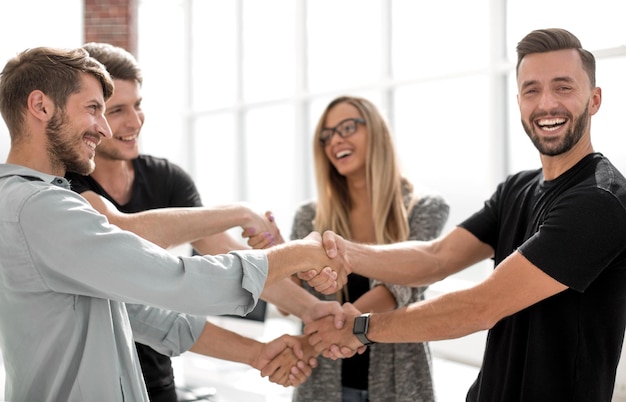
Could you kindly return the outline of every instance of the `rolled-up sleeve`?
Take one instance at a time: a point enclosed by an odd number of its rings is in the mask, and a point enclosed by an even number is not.
[[[410,230],[409,240],[420,240],[425,241],[433,239],[439,236],[449,216],[449,205],[441,195],[437,194],[425,194],[414,199],[409,215],[408,221]],[[372,280],[372,286],[384,285],[393,295],[396,301],[396,308],[403,307],[418,300],[422,300],[427,287],[411,287],[403,286],[387,283],[377,280]]]
[[[206,317],[189,315],[149,306],[134,304],[126,304],[129,318],[133,332],[134,339],[138,342],[148,345],[160,353],[169,356],[177,356],[186,351],[197,341],[206,323]]]
[[[158,246],[135,235],[109,224],[105,217],[96,212],[84,199],[70,190],[47,189],[31,196],[23,206],[18,218],[23,236],[19,241],[25,242],[29,251],[24,259],[37,274],[42,288],[58,292],[110,299],[128,303],[141,304],[198,316],[233,314],[244,316],[254,309],[265,284],[268,268],[267,258],[263,250],[243,250],[227,254],[212,256],[175,256]],[[64,202],[60,205],[58,192],[62,192]]]
[[[159,308],[136,304],[127,304],[127,309],[134,337],[136,341],[150,346],[160,353],[169,356],[177,356],[186,351],[197,341],[206,323],[206,317],[185,314]],[[250,303],[246,304],[244,308],[238,311],[241,315],[246,315],[254,308],[263,289],[263,285],[267,271],[267,260],[264,253],[239,252],[235,251],[230,253],[241,263],[243,278],[241,282],[241,287],[249,292],[251,297]],[[224,258],[217,257],[218,261]]]
[[[268,270],[268,265],[267,258],[264,252],[249,250],[243,251],[234,251],[230,253],[235,255],[240,258],[243,274],[242,287],[250,292],[254,298],[255,306],[263,289]],[[254,307],[254,304],[250,310],[241,315],[247,315]]]

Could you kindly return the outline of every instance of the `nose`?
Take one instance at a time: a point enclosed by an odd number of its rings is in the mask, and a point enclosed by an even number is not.
[[[108,123],[108,122],[104,116],[104,114],[102,114],[98,120],[99,121],[95,124],[97,125],[97,130],[98,134],[99,134],[107,139],[113,138],[112,137],[112,131]]]
[[[144,115],[142,110],[134,110],[131,114],[130,112],[127,122],[128,126],[132,128],[137,129],[141,128],[145,119]]]
[[[541,95],[539,100],[538,107],[541,109],[546,110],[550,110],[557,106],[558,106],[558,101],[557,101],[555,96],[554,95],[551,91],[544,91]]]

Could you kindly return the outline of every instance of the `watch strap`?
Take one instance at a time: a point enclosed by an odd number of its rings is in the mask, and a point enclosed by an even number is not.
[[[353,328],[353,333],[358,340],[366,346],[374,344],[375,342],[368,339],[366,335],[369,327],[369,323],[370,313],[365,313],[355,318],[355,325],[358,320],[365,320],[362,333],[360,330],[356,330],[356,324]]]

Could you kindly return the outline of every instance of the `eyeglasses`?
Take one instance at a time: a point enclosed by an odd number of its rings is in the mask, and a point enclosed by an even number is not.
[[[334,127],[330,128],[325,128],[321,130],[320,137],[320,142],[325,146],[329,145],[335,133],[339,134],[340,138],[346,138],[356,133],[358,123],[362,124],[366,123],[364,119],[360,118],[349,118],[342,121]]]

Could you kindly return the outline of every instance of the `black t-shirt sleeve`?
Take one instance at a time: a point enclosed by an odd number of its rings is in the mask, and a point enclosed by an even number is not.
[[[489,200],[485,201],[483,208],[476,212],[457,226],[459,226],[466,229],[479,239],[480,241],[489,245],[494,249],[496,249],[498,241],[498,213],[497,209],[498,203],[498,196],[500,189],[499,187]]]
[[[626,215],[620,201],[611,192],[601,188],[587,186],[563,192],[554,203],[550,205],[537,228],[529,220],[533,212],[546,206],[533,197],[528,197],[524,193],[529,175],[516,175],[499,185],[496,191],[480,210],[459,225],[472,233],[481,241],[491,246],[495,251],[495,264],[499,263],[511,253],[517,250],[536,266],[554,279],[575,290],[584,291],[599,274],[616,259],[624,248],[626,238],[623,234],[626,223]],[[531,200],[524,204],[523,199]]]
[[[519,247],[519,251],[531,262],[549,275],[563,284],[578,291],[584,291],[595,278],[620,255],[625,246],[624,228],[626,227],[626,218],[621,205],[614,195],[601,189],[597,189],[593,191],[571,192],[564,196],[554,208],[552,208],[537,232]]]
[[[201,197],[190,175],[177,165],[165,159],[147,156],[141,156],[134,165],[136,171],[135,180],[142,180],[146,183],[138,183],[138,191],[133,192],[133,202],[142,206],[142,209],[150,208],[177,207],[195,207],[202,206]]]

